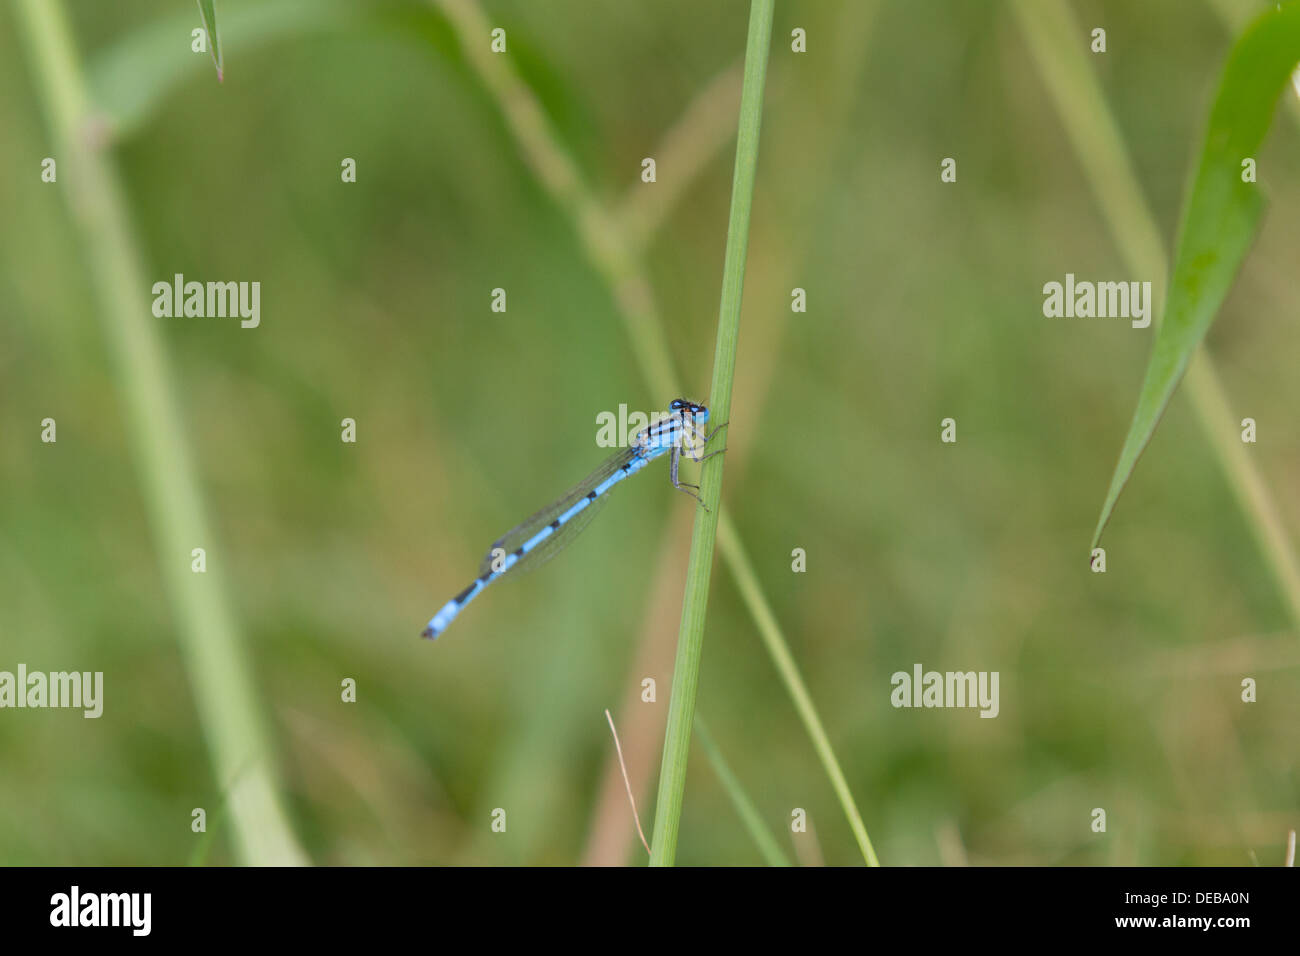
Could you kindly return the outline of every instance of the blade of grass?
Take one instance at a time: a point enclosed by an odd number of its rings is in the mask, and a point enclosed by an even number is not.
[[[219,83],[224,81],[224,63],[223,52],[221,48],[220,35],[215,13],[215,0],[197,0],[198,6],[203,27],[207,34],[209,51],[213,61]]]
[[[745,826],[768,865],[776,867],[792,866],[790,860],[782,851],[776,839],[763,820],[757,808],[723,757],[702,718],[697,714],[695,720],[695,740],[700,746]]]
[[[636,651],[625,672],[633,678],[626,682],[620,709],[625,715],[622,732],[629,775],[636,783],[636,793],[641,806],[649,806],[666,715],[661,707],[644,707],[644,688],[637,675],[667,674],[674,654],[676,633],[672,629],[679,616],[674,602],[679,599],[685,570],[684,544],[693,525],[693,515],[685,508],[675,509],[655,546],[657,553],[644,592],[644,613],[638,615]],[[580,858],[582,866],[625,866],[635,838],[626,815],[624,790],[618,762],[608,758],[592,808],[587,844]],[[0,561],[0,575],[5,571]]]
[[[1240,0],[1207,0],[1207,4],[1223,23],[1230,33],[1234,34],[1245,28],[1248,23],[1263,7],[1256,5],[1242,5]],[[1300,122],[1300,69],[1292,74],[1292,87],[1295,95],[1285,97],[1292,118]]]
[[[1019,1],[1011,7],[1019,16],[1021,28],[1109,228],[1130,269],[1142,276],[1152,276],[1158,299],[1169,265],[1155,218],[1143,194],[1116,123],[1086,57],[1077,42],[1082,30],[1066,6]],[[1236,424],[1211,357],[1199,347],[1186,372],[1186,392],[1203,430],[1224,468],[1225,476],[1246,517],[1286,601],[1292,620],[1300,624],[1300,564],[1285,534],[1278,510],[1253,460],[1236,437]]]
[[[15,5],[50,126],[63,159],[65,198],[80,234],[127,418],[127,427],[157,548],[165,589],[173,608],[181,650],[221,791],[227,795],[239,859],[252,864],[297,864],[304,859],[289,826],[275,781],[269,739],[261,720],[247,660],[226,600],[220,561],[214,562],[203,575],[190,572],[190,550],[198,545],[216,551],[170,380],[166,356],[153,324],[148,282],[120,182],[110,157],[94,146],[88,133],[89,100],[62,0],[21,0]]]
[[[827,773],[863,856],[869,866],[879,866],[879,862],[842,770],[836,758],[828,736],[770,606],[767,602],[743,544],[728,515],[723,515],[719,535],[720,546],[743,600],[754,618],[761,638],[813,743],[815,750]]]
[[[640,183],[627,187],[616,216],[622,231],[633,248],[643,248],[696,179],[702,170],[730,141],[733,133],[729,123],[738,108],[743,77],[742,65],[738,62],[719,73],[692,101],[663,138],[648,154],[655,157],[659,168],[672,171],[672,175],[662,177],[656,189],[647,189]]]
[[[143,25],[90,57],[86,72],[90,92],[105,127],[114,139],[129,136],[145,124],[167,96],[198,74],[203,61],[192,53],[189,44],[176,41],[192,21],[192,14],[181,12]],[[343,29],[368,16],[374,16],[386,6],[360,6],[340,0],[261,0],[254,4],[223,5],[222,36],[235,43],[245,57],[254,48],[282,37],[300,37],[308,31]]]
[[[461,43],[463,55],[497,103],[527,165],[560,208],[572,219],[589,258],[609,283],[625,319],[625,326],[646,382],[669,386],[662,394],[679,395],[670,350],[656,317],[650,285],[612,215],[607,212],[583,179],[576,162],[562,146],[538,102],[505,57],[493,54],[484,40],[489,34],[489,24],[474,0],[428,0],[446,15]]]
[[[610,712],[607,707],[604,712],[607,719],[614,742],[618,761],[637,833],[648,855],[650,850],[641,825],[635,799],[625,763],[621,743]]]
[[[1257,184],[1242,182],[1242,159],[1256,156],[1272,120],[1276,102],[1300,56],[1300,6],[1266,12],[1240,37],[1233,49],[1218,90],[1196,176],[1188,196],[1164,312],[1132,422],[1092,539],[1095,548],[1124,488],[1197,348],[1230,290],[1238,270],[1254,240],[1264,204]]]
[[[207,820],[205,829],[199,836],[189,859],[186,865],[190,867],[198,867],[206,865],[208,857],[215,842],[219,826],[224,823],[229,804],[224,797],[221,802]]]
[[[651,865],[673,865],[686,777],[720,498],[724,455],[715,455],[702,465],[699,491],[704,507],[697,512],[691,546],[656,807]],[[752,0],[745,57],[732,194],[725,253],[712,386],[709,393],[713,420],[718,425],[729,421],[739,324],[768,57],[775,0]]]
[[[528,164],[562,213],[570,218],[591,264],[612,292],[642,376],[656,394],[675,395],[681,392],[661,319],[657,311],[644,260],[627,240],[615,216],[597,201],[528,87],[522,82],[506,57],[490,55],[482,41],[490,26],[473,0],[426,0],[445,14],[469,63],[498,104],[509,131]],[[815,706],[798,679],[798,674],[774,656],[774,662],[806,727],[868,864],[878,865],[859,812],[816,714]],[[782,632],[767,607],[753,603],[753,596],[763,594],[751,570],[747,575],[753,587],[741,594],[747,597],[747,609],[757,622],[766,614],[768,627],[759,626],[769,649],[780,648],[786,660],[793,660]],[[727,533],[740,541],[723,508],[723,557],[728,560]],[[796,686],[804,693],[802,705],[796,698]],[[743,573],[733,565],[731,570],[739,578]]]

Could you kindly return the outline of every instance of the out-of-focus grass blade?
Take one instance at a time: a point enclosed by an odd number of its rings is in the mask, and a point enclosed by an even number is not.
[[[779,844],[741,783],[723,757],[706,725],[697,713],[695,720],[695,741],[704,752],[743,823],[768,866],[787,867],[791,865],[789,858],[782,851]]]
[[[256,865],[289,865],[307,862],[288,821],[276,777],[274,752],[265,723],[243,637],[227,599],[220,564],[203,575],[192,574],[176,556],[186,554],[194,542],[213,540],[182,410],[177,403],[172,368],[158,325],[149,321],[148,270],[113,156],[85,135],[91,102],[64,4],[58,0],[24,0],[13,5],[31,58],[36,90],[42,94],[53,142],[73,168],[64,197],[81,242],[87,283],[95,294],[125,431],[135,463],[159,561],[159,571],[176,623],[176,637],[217,779],[228,796],[236,851],[241,862]]]
[[[223,798],[222,802],[215,810],[212,816],[207,822],[204,832],[199,835],[187,864],[190,867],[200,867],[206,865],[208,857],[215,843],[218,825],[224,822],[227,810],[227,801]]]
[[[182,11],[137,29],[122,40],[97,53],[89,64],[86,78],[101,119],[113,137],[128,136],[146,122],[159,103],[201,66],[201,58],[192,53],[189,43],[176,40],[187,35],[193,16]],[[300,36],[309,31],[333,30],[390,8],[385,4],[358,4],[334,0],[262,0],[256,3],[223,4],[222,33],[244,54],[263,43],[285,36]]]
[[[1132,421],[1094,534],[1093,547],[1100,539],[1118,498],[1155,429],[1192,356],[1231,287],[1241,263],[1253,241],[1264,204],[1257,184],[1242,182],[1242,159],[1256,158],[1280,95],[1300,57],[1300,3],[1265,13],[1248,28],[1234,46],[1220,82],[1198,168],[1187,199],[1164,313]]]
[[[224,63],[215,13],[215,0],[197,0],[203,27],[207,34],[208,46],[217,73],[218,81],[222,82],[224,78]]]

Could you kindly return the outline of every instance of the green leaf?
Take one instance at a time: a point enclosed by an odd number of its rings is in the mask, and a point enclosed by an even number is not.
[[[207,34],[209,51],[212,57],[217,73],[218,81],[222,82],[224,78],[224,73],[223,69],[224,61],[220,43],[220,34],[217,27],[215,12],[215,0],[197,0],[203,27]]]
[[[1092,540],[1095,548],[1118,499],[1197,348],[1230,289],[1241,264],[1254,239],[1264,206],[1257,184],[1242,182],[1242,159],[1258,157],[1258,150],[1270,125],[1276,103],[1300,57],[1300,4],[1265,13],[1245,31],[1233,48],[1218,89],[1198,167],[1186,204],[1164,313],[1131,424]]]

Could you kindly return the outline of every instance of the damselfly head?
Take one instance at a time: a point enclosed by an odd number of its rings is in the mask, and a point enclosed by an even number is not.
[[[674,399],[670,404],[670,410],[674,412],[683,412],[697,424],[705,424],[709,418],[709,411],[707,407],[684,398]]]

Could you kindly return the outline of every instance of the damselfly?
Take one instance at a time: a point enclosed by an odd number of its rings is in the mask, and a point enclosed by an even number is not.
[[[721,452],[704,452],[705,445],[725,424],[705,434],[703,427],[710,418],[709,408],[685,399],[675,399],[666,415],[635,434],[625,448],[616,453],[567,493],[502,536],[489,547],[478,576],[462,593],[451,600],[431,619],[421,635],[431,639],[438,637],[467,605],[493,581],[526,566],[538,566],[556,554],[585,528],[613,487],[664,454],[670,455],[670,479],[674,487],[696,498],[703,505],[696,486],[679,481],[679,466],[682,455],[699,462]]]

